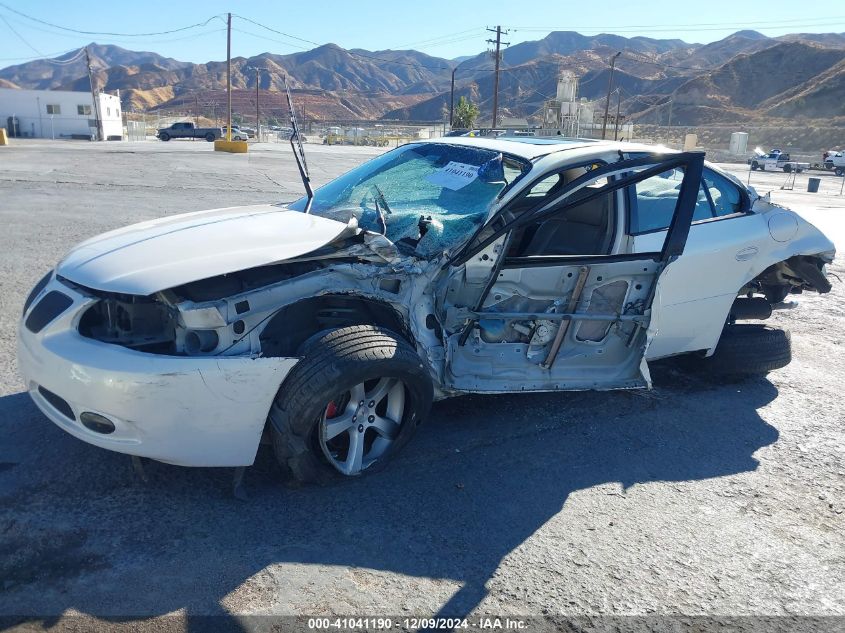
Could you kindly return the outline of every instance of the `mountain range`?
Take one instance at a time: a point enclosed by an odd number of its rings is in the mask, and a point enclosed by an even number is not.
[[[589,36],[570,31],[556,31],[539,40],[523,42],[504,49],[501,62],[500,103],[504,115],[537,118],[544,100],[554,96],[559,70],[570,70],[580,77],[579,96],[590,100],[603,99],[607,89],[610,57],[620,51],[613,84],[620,89],[622,113],[638,122],[682,125],[714,124],[798,118],[845,122],[845,33],[794,34],[773,38],[747,29],[706,45],[688,43],[678,39],[629,38],[611,34]],[[427,121],[442,120],[449,102],[452,71],[456,81],[456,95],[472,98],[488,118],[492,104],[494,59],[487,53],[451,60],[431,56],[419,51],[345,49],[335,44],[326,44],[310,50],[282,55],[271,53],[232,59],[233,109],[248,115],[254,112],[256,81],[263,115],[285,116],[283,76],[287,75],[306,118],[328,121],[375,119]],[[156,54],[91,43],[88,48],[99,89],[120,92],[124,109],[195,114],[220,113],[225,103],[226,64],[218,60],[196,65]],[[33,61],[0,69],[0,87],[89,90],[85,56],[73,51],[55,59]]]

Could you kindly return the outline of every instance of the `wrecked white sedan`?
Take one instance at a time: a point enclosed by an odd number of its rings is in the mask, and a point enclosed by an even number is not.
[[[262,436],[270,437],[278,460],[297,479],[312,481],[377,469],[409,439],[436,399],[458,394],[650,387],[647,360],[690,353],[713,371],[734,374],[764,373],[790,362],[789,336],[759,323],[791,292],[830,290],[823,267],[834,258],[834,245],[815,227],[704,162],[702,154],[611,142],[453,138],[410,144],[381,155],[292,204],[230,208],[164,218],[104,234],[78,245],[29,294],[19,329],[19,365],[35,404],[55,423],[81,440],[115,451],[187,466],[242,466],[252,464]]]

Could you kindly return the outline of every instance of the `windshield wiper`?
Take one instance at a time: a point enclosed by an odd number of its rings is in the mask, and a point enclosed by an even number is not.
[[[374,184],[372,186],[375,191],[373,198],[373,200],[377,215],[382,230],[382,234],[386,235],[387,230],[385,212],[388,214],[392,214],[392,213],[384,195],[378,185]]]
[[[372,184],[377,194],[378,198],[378,202],[380,202],[382,206],[388,215],[393,213],[389,206],[383,192],[377,184]]]
[[[305,158],[305,154],[292,102],[291,94],[286,75],[284,75],[284,80],[292,130],[290,138],[290,142],[307,196],[307,201],[303,212],[307,215],[310,211],[314,196],[314,193],[310,183],[310,176]]]

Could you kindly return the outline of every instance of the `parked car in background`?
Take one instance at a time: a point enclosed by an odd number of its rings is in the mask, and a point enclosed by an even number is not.
[[[55,424],[84,441],[111,450],[185,466],[243,466],[252,464],[262,437],[270,437],[279,465],[293,477],[307,482],[354,476],[382,467],[409,440],[435,400],[461,394],[649,388],[649,361],[681,354],[710,375],[761,375],[786,365],[792,359],[788,332],[763,324],[789,293],[830,291],[824,267],[834,259],[834,245],[812,224],[703,160],[703,153],[605,141],[453,137],[407,144],[380,155],[295,202],[220,209],[148,221],[89,239],[69,253],[30,291],[18,329],[18,364],[34,402]]]
[[[233,126],[231,136],[231,140],[242,141],[248,141],[249,137],[246,132],[241,129],[237,127]],[[223,138],[226,138],[227,134],[227,126],[224,126],[222,129]]]
[[[198,139],[203,138],[208,141],[211,142],[222,137],[223,133],[221,128],[216,127],[212,128],[204,128],[196,127],[193,122],[177,122],[166,128],[158,129],[156,137],[163,141],[167,141],[177,138],[191,138]]]

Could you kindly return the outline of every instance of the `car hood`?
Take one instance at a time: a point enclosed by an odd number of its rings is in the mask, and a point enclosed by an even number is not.
[[[337,221],[290,210],[274,205],[255,205],[189,213],[136,224],[97,236],[78,245],[58,265],[56,273],[75,283],[94,289],[128,294],[145,295],[209,277],[274,263],[304,255],[335,240],[348,229],[347,225]]]

